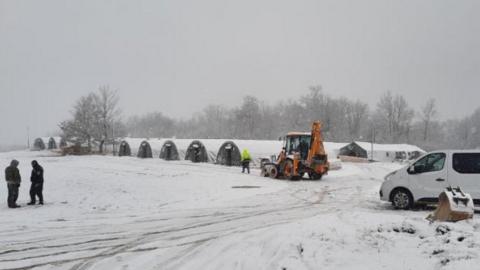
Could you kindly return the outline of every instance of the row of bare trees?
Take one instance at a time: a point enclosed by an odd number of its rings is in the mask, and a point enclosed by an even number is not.
[[[68,140],[89,144],[99,144],[100,151],[104,150],[104,145],[112,143],[115,137],[125,136],[148,138],[224,138],[247,139],[277,139],[290,131],[308,130],[312,121],[320,119],[323,123],[324,138],[329,141],[346,142],[357,140],[368,141],[374,140],[380,143],[409,143],[418,145],[428,150],[439,148],[465,148],[480,147],[480,109],[470,116],[457,120],[440,121],[437,117],[437,107],[434,99],[430,99],[417,111],[412,108],[404,97],[387,92],[381,96],[373,110],[365,103],[343,97],[337,98],[325,94],[320,86],[314,86],[305,94],[296,99],[291,99],[270,105],[252,96],[245,96],[238,106],[231,108],[220,105],[210,105],[186,120],[180,120],[166,116],[159,111],[140,116],[131,116],[125,122],[121,121],[118,105],[118,94],[107,87],[102,87],[96,92],[80,98],[75,105],[73,112],[72,119],[62,122],[60,126]]]
[[[308,130],[313,120],[320,119],[323,123],[323,132],[326,140],[340,142],[345,142],[357,140],[368,141],[374,140],[379,143],[408,143],[418,145],[428,150],[439,148],[465,148],[480,147],[480,109],[472,115],[463,119],[442,121],[438,119],[437,105],[435,99],[426,100],[423,106],[417,110],[413,109],[402,95],[395,95],[390,92],[385,92],[381,97],[373,109],[363,102],[342,97],[335,98],[325,94],[320,86],[310,87],[308,92],[297,99],[286,100],[272,105],[268,105],[252,96],[246,96],[237,107],[230,108],[220,105],[209,105],[203,111],[192,116],[189,120],[179,121],[159,113],[133,117],[126,123],[127,131],[130,135],[137,137],[215,138],[260,139],[277,139],[292,130]]]

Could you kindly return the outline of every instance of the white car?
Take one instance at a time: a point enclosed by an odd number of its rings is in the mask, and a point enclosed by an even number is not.
[[[417,159],[410,165],[404,167],[385,176],[385,180],[381,186],[380,191],[380,196],[381,200],[390,201],[396,209],[409,209],[415,204],[425,204],[437,202],[439,194],[447,187],[460,187],[465,192],[470,194],[474,200],[475,205],[480,203],[480,150],[446,150],[444,151],[436,151],[428,153]]]

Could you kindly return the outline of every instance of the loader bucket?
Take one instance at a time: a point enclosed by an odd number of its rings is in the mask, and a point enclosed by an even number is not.
[[[474,210],[474,206],[473,201],[470,195],[464,192],[459,188],[448,188],[439,195],[439,201],[436,211],[427,218],[431,221],[445,221],[454,222],[462,220],[469,219],[473,218]]]

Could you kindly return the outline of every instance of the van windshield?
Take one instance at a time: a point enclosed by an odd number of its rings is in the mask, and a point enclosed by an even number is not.
[[[427,155],[416,162],[414,164],[414,168],[415,166],[416,173],[421,173],[439,171],[443,169],[444,167],[445,160],[446,156],[444,153],[434,153]]]

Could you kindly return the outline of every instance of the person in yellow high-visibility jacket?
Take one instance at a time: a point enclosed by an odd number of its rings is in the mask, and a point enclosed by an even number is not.
[[[244,149],[241,155],[242,173],[244,173],[246,168],[249,175],[250,173],[250,169],[249,164],[251,160],[251,158],[250,154],[247,149]]]

